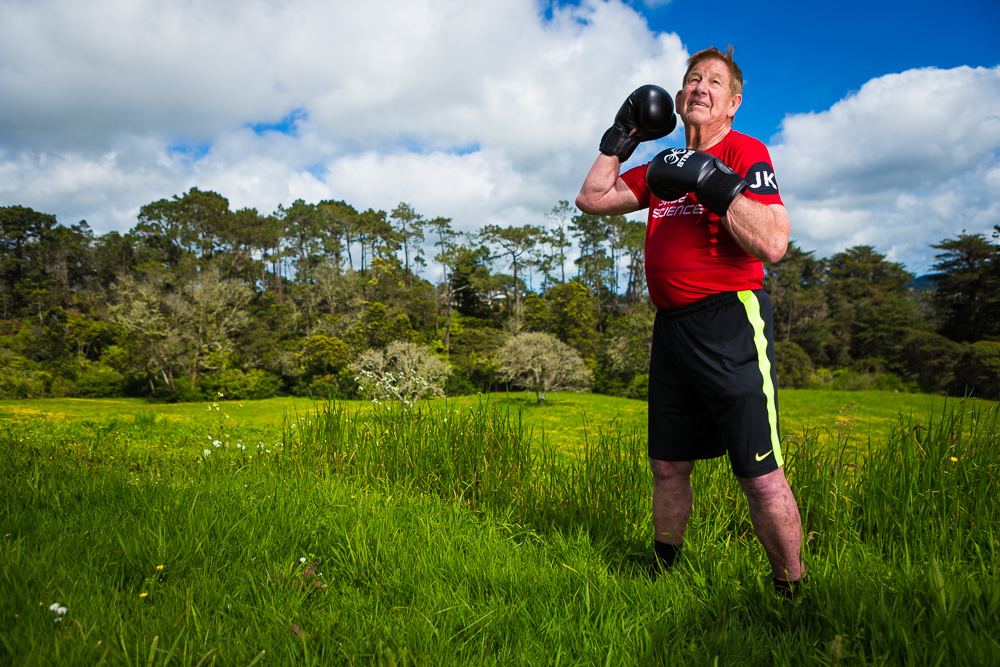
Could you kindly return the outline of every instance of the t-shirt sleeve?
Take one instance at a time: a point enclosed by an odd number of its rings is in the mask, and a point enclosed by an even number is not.
[[[735,165],[731,165],[734,170],[741,175],[748,184],[748,188],[744,191],[745,195],[752,199],[768,205],[775,204],[783,204],[769,153],[765,145],[755,139],[751,139],[744,144],[743,149],[738,154]]]
[[[638,200],[641,208],[648,208],[650,205],[650,193],[646,184],[646,171],[649,163],[632,168],[620,176],[620,177],[632,191]]]

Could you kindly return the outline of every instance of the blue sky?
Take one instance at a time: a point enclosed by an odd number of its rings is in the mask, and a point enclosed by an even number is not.
[[[560,199],[572,201],[597,151],[598,140],[629,91],[646,82],[677,90],[687,56],[703,47],[733,44],[747,84],[736,128],[766,141],[772,156],[797,245],[823,258],[853,245],[870,245],[919,275],[934,264],[933,244],[962,232],[989,233],[1000,220],[1000,16],[996,1],[819,3],[589,0],[556,4],[529,0],[299,0],[293,4],[277,0],[0,0],[0,205],[18,204],[56,215],[64,225],[86,219],[97,234],[134,227],[140,206],[199,187],[227,196],[232,208],[254,207],[266,215],[297,200],[343,199],[356,207],[387,210],[404,201],[425,217],[449,216],[457,229],[471,232],[484,225],[553,224],[548,214]],[[626,167],[684,140],[680,128],[668,138],[640,147]]]
[[[993,0],[956,0],[948,3],[919,1],[842,0],[834,3],[770,0],[723,3],[724,11],[713,12],[710,20],[704,19],[706,3],[689,0],[675,0],[655,8],[642,10],[654,31],[677,31],[690,53],[712,45],[723,48],[732,43],[746,80],[746,101],[739,118],[743,130],[766,141],[778,130],[784,115],[823,111],[876,77],[917,68],[934,67],[948,69],[964,65],[991,67],[1000,63],[1000,3]]]

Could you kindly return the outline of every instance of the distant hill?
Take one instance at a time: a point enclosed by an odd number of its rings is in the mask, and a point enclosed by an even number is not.
[[[914,280],[907,284],[907,288],[910,289],[919,291],[933,289],[934,285],[932,278],[932,274],[925,274],[914,279]]]

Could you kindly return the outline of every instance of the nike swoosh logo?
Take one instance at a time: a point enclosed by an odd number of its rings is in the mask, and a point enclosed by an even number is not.
[[[760,454],[755,454],[756,461],[761,461],[766,458],[773,453],[773,450],[769,450],[769,451],[762,455]]]

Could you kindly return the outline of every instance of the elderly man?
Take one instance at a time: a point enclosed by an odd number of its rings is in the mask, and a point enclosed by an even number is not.
[[[742,73],[732,57],[732,47],[725,53],[713,47],[692,55],[675,103],[685,129],[686,149],[667,149],[649,163],[620,174],[620,168],[639,142],[665,136],[675,125],[670,97],[656,86],[644,86],[631,95],[601,142],[601,153],[588,173],[575,204],[583,211],[595,215],[625,214],[648,207],[645,266],[650,297],[657,309],[650,365],[649,398],[649,457],[654,480],[653,501],[654,546],[658,562],[668,567],[678,556],[694,500],[690,477],[696,461],[728,454],[731,467],[746,495],[755,531],[767,554],[777,588],[791,594],[804,573],[800,554],[802,535],[800,514],[784,473],[779,437],[771,303],[762,289],[763,263],[780,260],[787,247],[791,223],[780,198],[768,151],[762,143],[731,128],[742,101]]]

